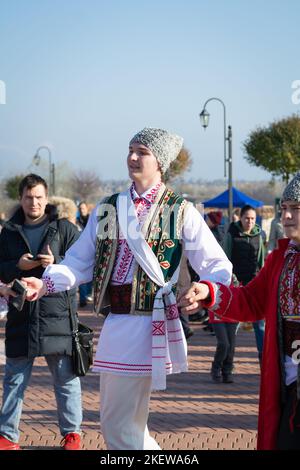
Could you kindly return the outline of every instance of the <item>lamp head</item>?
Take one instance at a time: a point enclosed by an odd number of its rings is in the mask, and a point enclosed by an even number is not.
[[[208,127],[210,114],[209,115],[208,111],[204,108],[200,114],[199,115],[201,124],[204,128],[205,130]]]
[[[36,153],[33,158],[33,162],[37,167],[40,163],[41,157],[37,154],[39,153]]]

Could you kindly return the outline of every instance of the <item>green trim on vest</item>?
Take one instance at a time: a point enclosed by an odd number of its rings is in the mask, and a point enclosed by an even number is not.
[[[166,281],[170,280],[180,261],[182,253],[182,247],[180,236],[183,223],[184,210],[188,202],[163,185],[158,194],[155,202],[156,206],[154,213],[151,213],[151,221],[147,219],[142,228],[145,238],[158,259]],[[119,194],[115,194],[101,203],[98,209],[97,218],[98,223],[96,253],[94,276],[95,310],[98,313],[109,308],[109,299],[107,293],[107,289],[115,261],[117,251],[119,230],[117,222],[116,201]],[[151,315],[155,296],[158,287],[138,265],[134,274],[132,286],[131,314],[144,315]]]
[[[178,226],[178,216],[179,209],[184,201],[184,199],[167,189],[163,196],[159,211],[146,234],[145,238],[155,254],[161,267],[166,282],[171,278],[181,260],[182,250],[181,240],[177,238]],[[148,311],[152,312],[155,294],[159,288],[146,274],[139,266],[136,275],[136,284],[133,284],[132,302],[136,313]]]

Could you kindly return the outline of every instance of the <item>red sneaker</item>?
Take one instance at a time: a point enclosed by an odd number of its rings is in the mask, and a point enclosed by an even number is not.
[[[0,435],[0,450],[21,450],[21,449],[18,443],[15,443],[9,440],[3,436]]]
[[[81,448],[81,438],[79,434],[75,433],[69,433],[65,435],[61,442],[61,446],[62,445],[64,450],[80,450]]]

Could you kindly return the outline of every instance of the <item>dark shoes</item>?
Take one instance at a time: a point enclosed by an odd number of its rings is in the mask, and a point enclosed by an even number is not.
[[[194,334],[194,330],[190,328],[189,328],[185,330],[184,331],[184,332],[186,340],[192,336]]]
[[[214,369],[214,367],[211,371],[211,377],[213,381],[213,382],[218,383],[222,383],[220,382],[227,383],[232,383],[234,382],[233,378],[233,374],[231,373],[226,374],[221,371],[221,369]]]
[[[234,382],[233,377],[233,375],[231,374],[223,374],[223,383],[232,383]]]
[[[79,306],[82,308],[88,305],[88,303],[92,303],[93,302],[93,298],[90,294],[89,296],[84,297],[86,298],[81,298],[80,303],[79,301]]]
[[[215,335],[214,330],[211,324],[208,324],[202,328],[204,329],[202,330],[210,332],[211,334]]]
[[[217,371],[211,371],[211,375],[213,382],[217,383],[221,383],[222,381],[221,371],[219,370],[215,370]]]

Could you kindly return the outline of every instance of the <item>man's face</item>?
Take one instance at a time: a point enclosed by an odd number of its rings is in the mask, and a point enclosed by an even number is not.
[[[28,221],[36,222],[44,216],[45,212],[45,208],[48,202],[47,194],[45,188],[42,184],[39,184],[34,187],[30,189],[28,188],[24,188],[23,193],[20,199],[20,203],[24,211],[25,217]]]
[[[281,205],[281,216],[282,224],[284,228],[284,231],[287,237],[299,243],[300,243],[300,203],[292,201],[284,201]]]
[[[133,143],[129,148],[129,153],[127,159],[127,164],[130,178],[134,181],[138,181],[149,180],[161,174],[158,162],[156,158],[153,154],[150,149],[143,145],[137,143]]]
[[[79,209],[80,215],[84,217],[88,215],[88,209],[86,204],[84,203],[82,204],[80,204]]]
[[[240,220],[244,231],[248,233],[250,233],[253,228],[254,228],[256,220],[256,212],[253,210],[248,210],[242,215]]]

